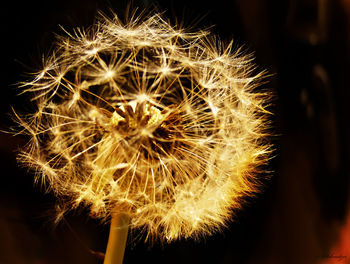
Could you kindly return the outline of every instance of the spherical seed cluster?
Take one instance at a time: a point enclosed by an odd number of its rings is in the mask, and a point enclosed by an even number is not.
[[[110,214],[123,212],[131,216],[131,227],[144,229],[149,236],[170,240],[210,233],[226,223],[235,208],[239,208],[244,197],[257,191],[257,174],[259,166],[267,160],[270,147],[266,140],[266,94],[255,91],[262,74],[253,75],[253,66],[250,58],[232,50],[232,43],[225,47],[207,32],[202,31],[191,33],[165,22],[158,13],[145,19],[135,18],[124,24],[116,17],[109,19],[101,17],[92,28],[85,31],[80,29],[59,39],[54,53],[47,58],[44,67],[33,80],[24,84],[24,92],[31,92],[38,109],[36,113],[27,117],[17,117],[26,132],[31,135],[30,145],[20,154],[20,161],[37,171],[36,179],[43,182],[69,209],[82,205],[88,207],[93,216],[107,219]]]

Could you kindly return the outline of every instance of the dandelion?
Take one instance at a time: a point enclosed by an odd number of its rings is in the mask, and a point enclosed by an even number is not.
[[[232,48],[232,43],[225,46],[207,31],[189,32],[179,27],[172,27],[159,13],[144,19],[134,17],[124,24],[116,16],[112,19],[101,16],[94,26],[86,30],[78,29],[72,34],[59,38],[54,53],[48,57],[42,70],[30,81],[23,84],[23,93],[30,93],[37,106],[37,112],[26,117],[17,117],[18,122],[31,137],[29,145],[20,153],[20,161],[36,171],[36,181],[40,182],[56,195],[65,208],[87,207],[92,216],[107,220],[112,216],[123,216],[115,219],[124,219],[130,228],[144,230],[147,239],[156,238],[169,241],[212,233],[224,226],[235,210],[240,208],[245,197],[255,193],[259,190],[258,169],[267,161],[270,147],[266,137],[267,94],[256,91],[263,73],[255,74],[251,58]]]

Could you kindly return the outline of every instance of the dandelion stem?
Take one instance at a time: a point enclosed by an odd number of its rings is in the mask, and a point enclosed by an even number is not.
[[[105,257],[104,264],[122,264],[126,243],[128,232],[128,228],[130,219],[128,215],[122,214],[113,214],[111,221],[109,237]]]

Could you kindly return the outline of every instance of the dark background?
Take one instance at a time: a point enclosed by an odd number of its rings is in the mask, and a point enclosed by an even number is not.
[[[166,245],[155,244],[151,246],[142,242],[131,242],[126,249],[125,263],[236,263],[240,264],[289,263],[350,263],[349,251],[333,252],[334,246],[339,245],[341,232],[350,232],[344,226],[349,216],[349,108],[349,28],[350,0],[261,0],[209,1],[189,0],[157,1],[136,1],[130,6],[142,9],[157,4],[160,10],[166,10],[166,16],[173,20],[184,20],[186,25],[198,28],[214,25],[213,32],[227,41],[233,38],[237,46],[244,45],[249,52],[255,51],[256,61],[262,69],[267,69],[272,75],[267,86],[276,94],[272,109],[275,114],[271,119],[274,131],[275,157],[268,166],[274,172],[263,193],[252,199],[223,232],[199,241],[181,241]],[[28,139],[0,132],[0,162],[1,166],[0,193],[0,264],[14,264],[103,263],[92,251],[103,252],[107,243],[108,227],[88,217],[85,211],[68,214],[63,223],[55,227],[53,223],[55,199],[51,194],[46,194],[37,186],[33,186],[33,175],[17,166],[15,153]],[[17,96],[16,83],[26,79],[25,73],[41,68],[41,55],[49,52],[55,33],[62,33],[59,24],[68,29],[92,24],[97,10],[108,12],[109,7],[123,17],[128,1],[79,0],[25,1],[9,1],[1,6],[1,57],[0,130],[9,130],[11,106],[24,112],[31,107],[26,96]]]

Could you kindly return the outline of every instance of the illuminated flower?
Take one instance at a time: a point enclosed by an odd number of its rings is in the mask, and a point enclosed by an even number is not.
[[[73,209],[81,205],[89,208],[92,215],[106,220],[114,212],[129,215],[131,228],[143,228],[148,236],[170,240],[210,233],[224,225],[234,210],[240,208],[244,197],[256,193],[259,187],[258,168],[267,161],[270,146],[266,139],[266,101],[268,97],[265,93],[256,91],[262,74],[253,75],[254,67],[250,58],[232,49],[232,44],[224,46],[207,32],[201,31],[192,33],[177,27],[172,27],[157,14],[142,20],[138,18],[124,24],[116,17],[111,20],[103,17],[91,28],[85,31],[80,29],[65,37],[60,37],[53,53],[48,57],[42,70],[29,82],[25,83],[23,92],[30,92],[37,107],[36,113],[27,117],[18,117],[18,121],[31,136],[30,145],[20,154],[20,161],[37,171],[36,180],[41,182],[59,198],[66,208]]]

